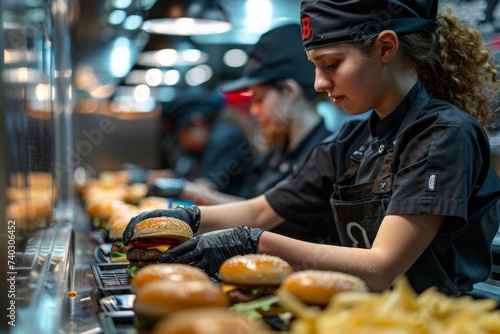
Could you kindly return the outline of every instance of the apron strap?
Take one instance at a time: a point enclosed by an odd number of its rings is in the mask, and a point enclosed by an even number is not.
[[[383,164],[376,178],[373,186],[372,193],[377,194],[387,194],[392,192],[393,175],[395,174],[394,151],[401,133],[412,123],[416,120],[420,112],[430,100],[430,96],[424,88],[418,96],[405,116],[395,136],[395,139],[385,155]]]

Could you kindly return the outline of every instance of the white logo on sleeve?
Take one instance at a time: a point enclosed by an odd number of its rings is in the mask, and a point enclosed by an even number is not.
[[[428,174],[426,178],[426,183],[425,190],[428,192],[433,192],[437,191],[437,174]]]

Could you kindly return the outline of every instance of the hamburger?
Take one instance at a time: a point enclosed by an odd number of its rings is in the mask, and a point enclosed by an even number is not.
[[[125,246],[123,243],[123,233],[132,218],[140,213],[137,209],[131,209],[130,210],[118,211],[112,214],[109,219],[107,228],[108,230],[108,239],[111,244],[112,242],[112,248],[108,255],[111,262],[128,262],[126,255],[128,251],[132,246],[131,245]]]
[[[123,201],[127,193],[127,186],[123,185],[105,186],[98,181],[90,182],[82,189],[81,196],[85,204],[95,201],[106,200],[119,200]]]
[[[48,226],[52,218],[52,213],[51,202],[47,199],[25,199],[25,200],[13,202],[6,205],[6,213],[9,220],[14,220],[16,223],[16,228],[23,231],[31,231]]]
[[[283,280],[291,274],[293,270],[289,263],[279,257],[261,254],[249,254],[235,256],[228,259],[222,263],[219,269],[220,277],[223,283],[221,287],[228,297],[232,305],[232,310],[243,313],[255,318],[276,316],[283,311],[277,304],[278,298],[273,294],[279,287]]]
[[[196,267],[183,264],[171,263],[161,263],[157,264],[151,264],[137,272],[137,273],[130,281],[130,285],[131,293],[137,294],[141,287],[153,281],[160,280],[164,282],[169,281],[181,282],[186,281],[211,281],[210,277],[202,270]]]
[[[131,206],[123,201],[115,199],[103,198],[96,198],[86,203],[86,209],[89,216],[91,220],[92,227],[95,229],[101,229],[106,230],[107,228],[109,219],[113,213],[120,211],[129,210]]]
[[[272,333],[271,329],[261,321],[257,321],[243,316],[224,308],[215,308],[211,307],[207,308],[190,309],[176,312],[170,315],[165,317],[154,326],[151,334],[249,334]]]
[[[133,183],[127,187],[127,191],[124,197],[124,201],[131,204],[136,205],[140,202],[140,200],[144,198],[147,194],[148,189],[148,185],[143,183]]]
[[[169,281],[155,280],[144,285],[138,290],[134,301],[133,308],[135,315],[134,324],[139,334],[149,333],[151,329],[158,320],[174,312],[183,310],[210,307],[227,308],[229,303],[227,298],[218,285],[210,281]]]
[[[325,308],[333,296],[338,293],[348,291],[359,291],[366,292],[368,289],[364,281],[357,277],[352,275],[333,271],[311,270],[305,270],[292,273],[281,284],[279,290],[289,292],[307,305],[314,305]]]
[[[146,211],[158,209],[168,209],[170,208],[169,199],[163,197],[151,196],[147,196],[138,201],[138,205],[142,210]]]
[[[157,217],[144,220],[138,223],[134,229],[134,235],[129,243],[133,246],[127,251],[127,258],[129,262],[129,272],[131,276],[134,276],[137,270],[151,264],[159,263],[158,258],[161,254],[165,252],[172,246],[180,244],[193,237],[193,232],[189,225],[181,220],[169,217]]]

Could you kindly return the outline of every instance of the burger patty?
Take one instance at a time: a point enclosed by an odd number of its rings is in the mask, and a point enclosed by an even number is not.
[[[129,261],[129,266],[130,268],[135,267],[139,269],[149,265],[154,264],[160,263],[160,262],[156,260],[150,261],[145,261],[141,260],[139,261]]]
[[[119,247],[116,243],[113,243],[112,247],[112,251],[117,252],[126,253],[133,247],[132,245],[128,245],[123,247]]]
[[[267,286],[263,287],[239,287],[226,293],[228,297],[232,303],[248,302],[259,298],[265,296],[271,295],[275,292],[278,287],[276,286]],[[256,289],[259,292],[255,293]]]
[[[130,262],[135,261],[156,261],[161,254],[163,254],[162,252],[156,249],[130,248],[127,253],[127,258]]]

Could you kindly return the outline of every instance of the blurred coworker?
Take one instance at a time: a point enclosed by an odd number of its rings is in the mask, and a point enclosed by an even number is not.
[[[298,170],[313,148],[332,133],[326,128],[323,120],[316,108],[316,104],[321,101],[321,96],[314,90],[314,66],[307,59],[300,37],[300,25],[288,23],[273,29],[262,35],[249,54],[249,60],[242,77],[221,87],[222,92],[233,92],[249,88],[253,94],[250,109],[251,114],[257,118],[260,137],[266,149],[252,163],[251,170],[246,176],[240,199],[206,189],[199,185],[188,183],[184,185],[181,197],[191,200],[198,204],[209,205],[226,203],[258,196]],[[322,242],[327,234],[323,224],[309,224],[300,226],[290,222],[285,222],[271,230],[277,233],[314,242]],[[324,218],[331,221],[331,216]]]
[[[184,91],[177,94],[173,100],[163,105],[163,117],[164,125],[171,130],[179,150],[177,160],[173,169],[167,176],[178,179],[176,180],[155,179],[155,171],[150,171],[149,180],[158,186],[155,195],[163,195],[167,197],[178,197],[178,192],[182,186],[183,182],[173,182],[181,179],[201,184],[211,189],[238,196],[250,162],[253,158],[253,153],[250,147],[247,136],[239,126],[222,118],[221,113],[223,102],[222,97],[196,90],[197,91]]]

